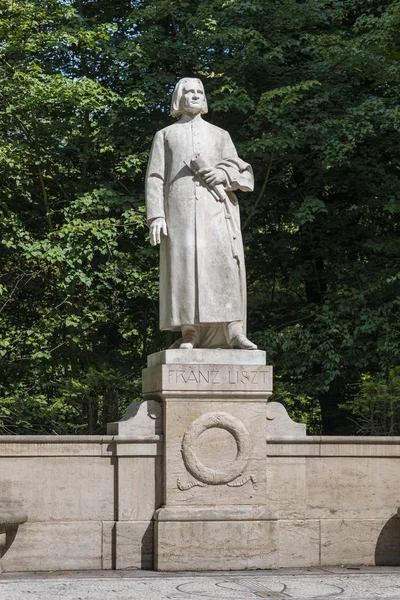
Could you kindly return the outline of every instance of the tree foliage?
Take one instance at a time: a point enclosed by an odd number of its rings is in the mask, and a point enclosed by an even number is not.
[[[352,431],[345,411],[367,376],[386,379],[399,362],[400,267],[399,199],[400,67],[400,3],[394,0],[159,0],[10,0],[0,3],[0,211],[2,242],[0,249],[0,409],[4,432],[99,432],[133,400],[140,398],[140,371],[148,354],[168,344],[157,328],[157,251],[149,247],[144,216],[143,180],[150,143],[155,131],[170,123],[169,100],[176,79],[189,74],[203,78],[211,108],[208,119],[230,131],[242,157],[254,165],[256,192],[240,197],[249,286],[249,330],[276,368],[279,396],[298,416],[312,414],[314,431],[333,433]]]
[[[380,375],[371,376],[370,374],[362,375],[358,393],[343,406],[351,413],[351,419],[355,425],[357,433],[364,435],[379,435],[383,436],[394,435],[398,436],[400,433],[400,367],[396,367],[390,371],[388,377],[383,377]]]

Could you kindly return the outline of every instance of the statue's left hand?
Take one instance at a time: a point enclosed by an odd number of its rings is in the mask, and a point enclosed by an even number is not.
[[[202,167],[198,172],[201,177],[208,186],[214,186],[220,184],[226,184],[226,176],[224,170],[213,167]]]
[[[156,217],[151,223],[149,228],[150,240],[151,245],[156,246],[154,245],[160,244],[161,240],[161,232],[166,236],[168,235],[167,231],[167,227],[166,220],[162,217]]]

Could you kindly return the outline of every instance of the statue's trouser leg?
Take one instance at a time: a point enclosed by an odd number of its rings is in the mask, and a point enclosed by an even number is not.
[[[194,348],[198,346],[199,338],[199,334],[195,325],[183,325],[182,328],[182,341],[179,348],[188,349]]]
[[[243,321],[234,321],[226,324],[226,336],[230,347],[235,348],[249,350],[256,350],[257,346],[247,338],[244,332],[244,328]]]
[[[245,335],[244,330],[243,321],[234,321],[230,322],[225,325],[226,330],[226,334],[227,340],[229,344],[238,336],[241,335]]]

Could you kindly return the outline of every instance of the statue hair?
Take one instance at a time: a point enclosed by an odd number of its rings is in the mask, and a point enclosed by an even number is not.
[[[204,92],[204,86],[201,80],[197,78],[186,77],[179,80],[176,85],[172,97],[170,114],[174,117],[180,117],[183,113],[181,106],[181,101],[184,85],[189,81],[196,81],[197,85],[200,85]],[[204,102],[203,106],[201,110],[201,114],[206,114],[208,111],[207,99],[204,93]]]

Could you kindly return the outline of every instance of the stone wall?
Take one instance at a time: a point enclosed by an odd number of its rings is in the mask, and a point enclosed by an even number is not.
[[[9,436],[0,436],[0,500],[21,505],[28,514],[28,521],[20,526],[16,532],[9,532],[1,564],[3,571],[152,568],[153,512],[160,506],[162,481],[162,439],[159,435],[146,436]]]
[[[318,436],[299,438],[280,436],[270,436],[267,443],[267,505],[279,512],[279,566],[354,565],[400,565],[400,520],[397,516],[397,510],[400,505],[400,480],[398,475],[400,452],[400,438],[380,437],[322,437]]]
[[[135,435],[129,429],[128,419],[124,435],[92,436],[0,436],[0,500],[22,506],[28,514],[28,521],[8,533],[1,566],[4,571],[149,568],[153,566],[153,514],[161,506],[163,490],[163,440],[158,425],[144,426],[146,419],[155,418],[147,403],[142,403],[142,435]],[[400,504],[400,479],[398,475],[400,452],[400,438],[326,437],[305,436],[301,425],[293,423],[279,405],[271,403],[266,451],[266,490],[265,507],[275,514],[278,542],[276,566],[285,567],[325,565],[400,565],[400,521],[397,517],[397,509]],[[280,418],[271,418],[275,406]]]

